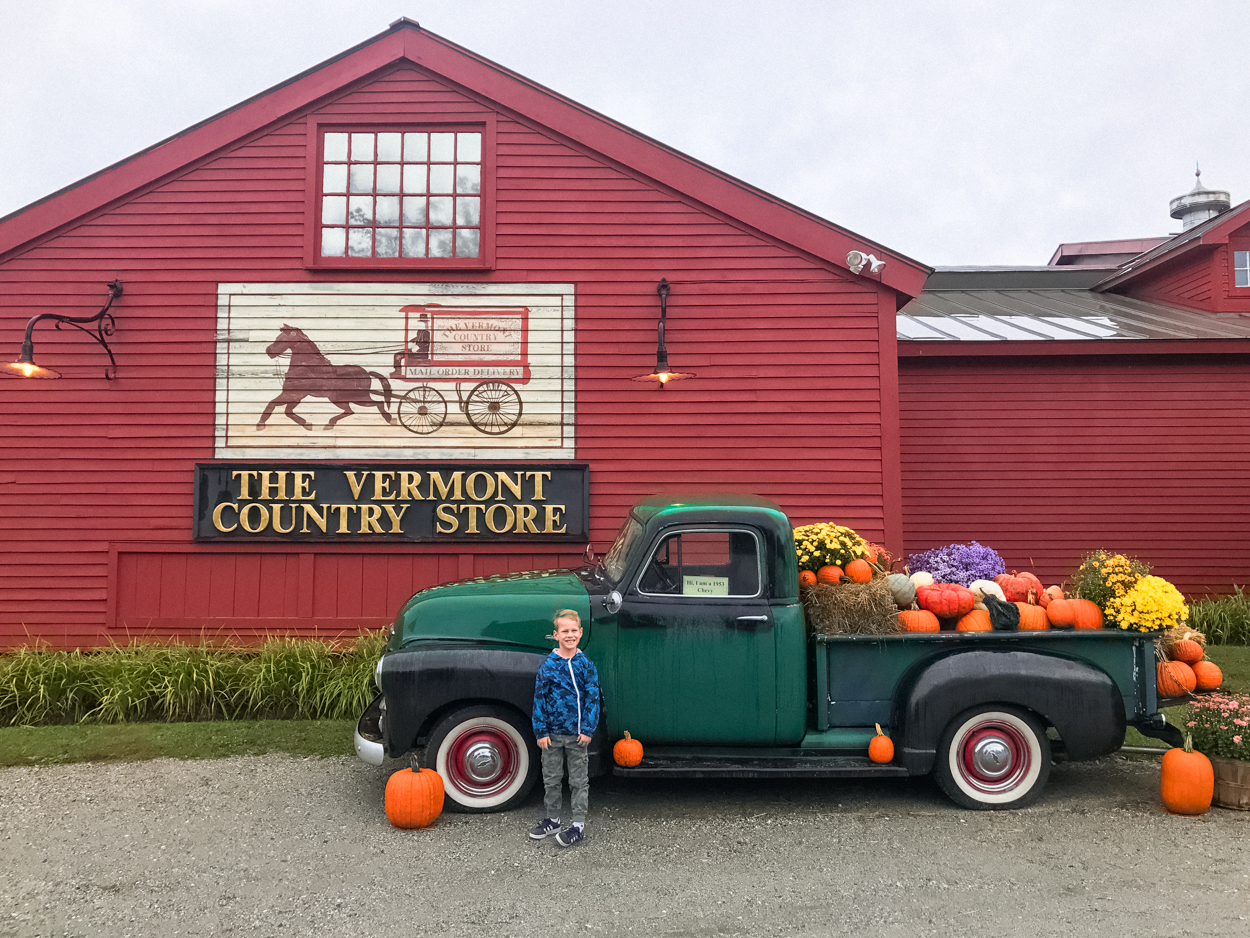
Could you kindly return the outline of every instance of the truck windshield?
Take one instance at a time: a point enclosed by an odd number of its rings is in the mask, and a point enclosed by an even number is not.
[[[643,527],[636,519],[631,516],[624,523],[615,541],[604,559],[604,571],[606,576],[614,585],[619,583],[625,574],[628,558],[632,547],[642,533]]]

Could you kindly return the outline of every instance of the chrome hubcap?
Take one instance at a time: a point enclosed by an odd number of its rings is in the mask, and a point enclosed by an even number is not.
[[[988,779],[997,779],[1009,773],[1014,765],[1011,748],[1005,740],[997,737],[986,737],[976,743],[971,754],[971,762],[977,773]]]
[[[464,772],[472,780],[480,783],[489,781],[495,778],[501,771],[503,760],[497,748],[489,742],[480,741],[471,745],[466,751],[463,758]]]

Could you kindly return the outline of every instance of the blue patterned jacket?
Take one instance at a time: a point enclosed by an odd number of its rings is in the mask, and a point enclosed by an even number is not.
[[[535,737],[539,739],[552,735],[593,735],[598,724],[600,712],[600,694],[597,670],[588,657],[580,651],[571,659],[564,658],[554,649],[540,666],[536,678],[532,721]]]

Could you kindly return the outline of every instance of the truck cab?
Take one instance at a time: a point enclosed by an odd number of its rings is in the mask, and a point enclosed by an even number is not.
[[[1127,721],[1166,739],[1176,732],[1157,717],[1150,639],[1137,633],[995,633],[825,637],[810,634],[801,604],[791,523],[779,506],[760,497],[721,494],[648,497],[633,507],[610,550],[598,563],[581,568],[472,579],[421,591],[400,609],[377,671],[378,694],[355,731],[357,754],[372,764],[413,751],[443,776],[449,807],[465,811],[503,811],[522,802],[539,776],[538,757],[530,722],[535,674],[553,645],[553,615],[562,608],[576,609],[583,620],[582,650],[598,665],[604,714],[590,745],[591,774],[680,777],[752,776],[833,777],[929,774],[956,802],[971,808],[1019,807],[1039,796],[1055,750],[1074,758],[1093,758],[1119,748]],[[633,768],[611,765],[610,745],[627,730],[645,745],[644,761]],[[895,737],[895,758],[888,764],[873,763],[865,754],[878,722]]]

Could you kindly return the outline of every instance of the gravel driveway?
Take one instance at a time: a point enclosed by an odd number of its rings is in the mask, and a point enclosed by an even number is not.
[[[1250,815],[1216,809],[1200,820],[1166,816],[1157,805],[1158,761],[1116,756],[1093,764],[1057,764],[1041,803],[1023,811],[979,813],[957,810],[925,779],[848,782],[801,781],[649,782],[602,779],[593,783],[587,840],[569,852],[525,838],[540,801],[508,815],[443,815],[433,830],[406,832],[390,828],[380,806],[385,779],[400,763],[376,770],[348,758],[318,760],[273,755],[198,762],[174,761],[0,769],[0,935],[332,935],[336,936],[593,934],[684,935],[1030,936],[1250,936]]]

